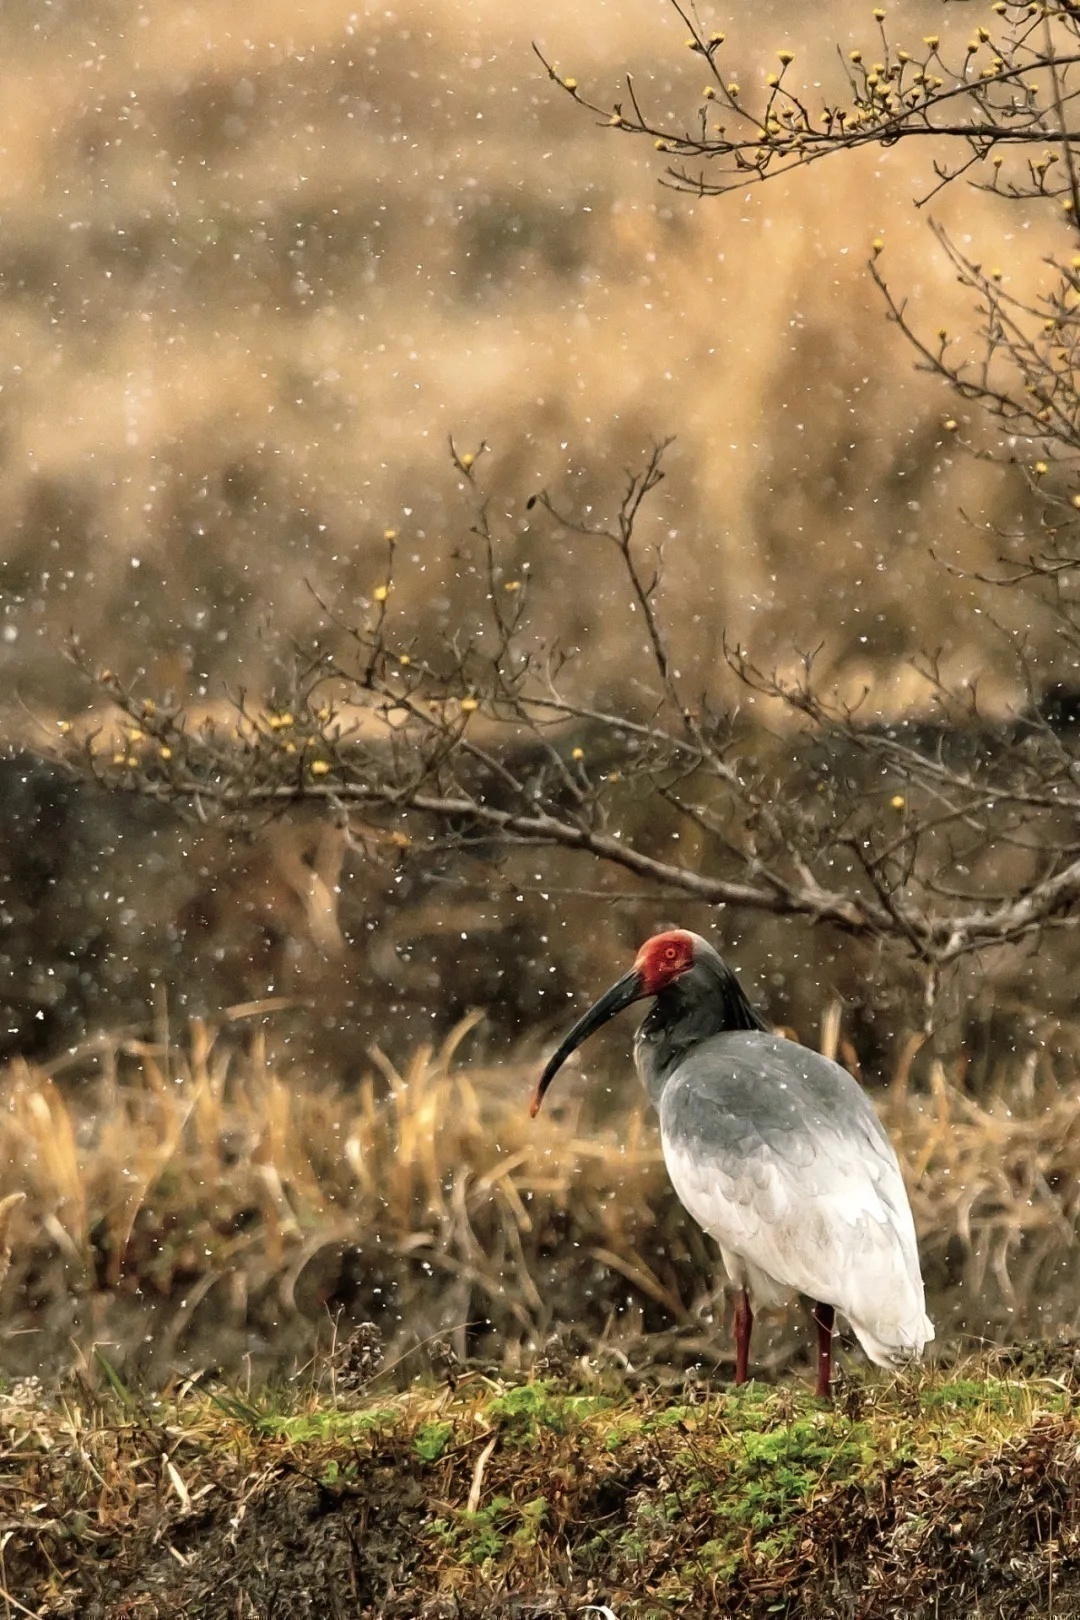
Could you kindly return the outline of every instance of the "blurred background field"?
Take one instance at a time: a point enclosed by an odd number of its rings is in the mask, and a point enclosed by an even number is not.
[[[1003,629],[1023,628],[1048,683],[1073,673],[1052,632],[942,566],[985,566],[1032,506],[1023,476],[964,454],[942,424],[956,403],[913,363],[864,271],[872,245],[926,327],[963,330],[967,306],[912,201],[934,185],[931,152],[876,149],[750,194],[699,203],[658,187],[659,157],[602,129],[554,89],[529,49],[532,39],[601,101],[616,100],[627,67],[650,105],[693,109],[702,76],[677,15],[656,0],[576,6],[275,4],[11,4],[0,15],[0,702],[10,756],[1,779],[3,1190],[24,1187],[0,1357],[21,1372],[108,1338],[160,1376],[171,1362],[268,1368],[305,1356],[337,1307],[382,1319],[398,1354],[422,1338],[519,1358],[564,1321],[625,1357],[649,1341],[686,1360],[713,1342],[707,1254],[669,1199],[650,1129],[626,1094],[531,1129],[522,1115],[531,1064],[578,994],[595,992],[641,934],[671,921],[720,933],[772,1016],[816,1044],[824,1020],[839,1051],[881,1087],[910,1172],[942,1324],[999,1338],[1075,1325],[1076,1072],[1070,979],[1021,952],[956,991],[965,1020],[946,1062],[916,1052],[917,984],[824,930],[686,907],[676,919],[550,853],[405,860],[392,845],[348,842],[313,817],[234,833],[74,782],[26,756],[96,700],[63,644],[74,631],[89,663],[198,704],[242,687],[266,701],[286,692],[294,648],[334,634],[316,597],[356,613],[383,577],[386,529],[399,535],[392,617],[427,643],[470,624],[476,583],[462,550],[471,512],[446,447],[489,448],[484,479],[512,567],[531,579],[532,633],[584,649],[582,680],[595,698],[634,703],[642,640],[613,559],[577,540],[551,541],[525,507],[540,486],[577,508],[618,498],[625,467],[676,435],[647,538],[666,540],[663,611],[701,688],[733,695],[723,638],[781,665],[811,645],[846,691],[869,685],[868,716],[922,712],[929,696],[912,654],[934,650],[1002,716],[1027,700]],[[837,2],[822,11],[775,3],[717,17],[736,77],[788,44],[809,86],[835,72],[834,45],[873,41],[870,7]],[[933,209],[1032,291],[1065,230],[987,196],[943,193]],[[475,1008],[453,1069],[433,1053]],[[901,21],[917,38],[941,8],[911,3]],[[596,1067],[626,1062],[614,1039]]]
[[[686,655],[715,666],[722,630],[785,660],[799,635],[903,705],[911,696],[907,661],[915,646],[942,645],[959,668],[998,666],[964,592],[929,554],[970,561],[992,544],[980,520],[1008,521],[1022,495],[1007,477],[956,453],[940,423],[953,407],[938,383],[917,375],[864,272],[874,237],[886,242],[886,269],[931,327],[961,328],[962,294],[911,202],[933,186],[932,153],[877,149],[755,193],[701,204],[659,188],[660,157],[597,127],[550,84],[529,48],[533,38],[600,100],[616,99],[631,68],[650,107],[693,114],[702,75],[677,15],[659,0],[543,10],[458,4],[247,6],[214,3],[6,8],[3,19],[0,492],[5,685],[48,711],[83,696],[56,660],[56,639],[74,628],[92,657],[194,693],[226,679],[260,688],[274,672],[273,651],[319,622],[309,582],[347,609],[377,582],[384,528],[401,533],[397,610],[422,608],[431,632],[454,624],[467,594],[453,551],[464,520],[445,444],[492,445],[492,500],[514,513],[518,566],[530,565],[540,630],[601,643],[611,685],[630,679],[638,643],[613,567],[579,547],[541,548],[523,504],[540,484],[577,499],[608,497],[653,440],[676,434],[668,491],[654,522],[668,531],[668,611],[693,620]],[[839,3],[813,17],[773,3],[744,23],[721,13],[733,77],[788,43],[808,84],[838,76],[833,45],[875,39],[869,8]],[[941,196],[936,216],[964,215],[964,241],[983,236],[1012,278],[1039,278],[1041,251],[1064,247],[1065,231],[989,198]],[[901,20],[915,42],[938,7],[910,5]]]

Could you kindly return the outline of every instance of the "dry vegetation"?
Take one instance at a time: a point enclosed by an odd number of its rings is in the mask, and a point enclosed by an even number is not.
[[[14,1256],[4,1295],[3,1366],[10,1376],[59,1371],[102,1347],[125,1375],[153,1384],[210,1366],[259,1381],[295,1370],[355,1324],[373,1320],[405,1382],[432,1360],[478,1357],[507,1374],[531,1365],[537,1355],[587,1351],[600,1367],[727,1366],[729,1347],[713,1252],[673,1199],[644,1102],[618,1087],[566,1088],[562,1105],[533,1125],[525,1107],[534,1072],[525,1064],[486,1067],[457,1053],[471,1032],[466,1023],[439,1052],[422,1048],[399,1070],[374,1048],[360,1085],[348,1089],[285,1070],[239,1038],[241,1021],[219,1032],[196,1022],[181,1039],[117,1042],[66,1074],[15,1063],[3,1075],[0,1152],[5,1184],[27,1195],[9,1214]],[[1076,1331],[1080,1262],[1075,1233],[1080,1191],[1076,1066],[1033,1057],[1020,1070],[1001,1070],[976,1102],[956,1073],[932,1064],[929,1093],[915,1093],[903,1066],[880,1101],[911,1185],[932,1307],[943,1346]],[[774,1373],[807,1353],[803,1323],[778,1318],[759,1344],[759,1366]],[[835,1049],[837,1018],[828,1018],[824,1046]]]

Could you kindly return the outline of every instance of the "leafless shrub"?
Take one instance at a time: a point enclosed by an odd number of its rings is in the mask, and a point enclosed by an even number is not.
[[[1003,228],[999,260],[987,263],[934,219],[930,226],[959,283],[971,296],[971,321],[961,331],[924,333],[886,277],[883,240],[873,241],[870,271],[889,314],[916,352],[918,364],[942,379],[959,404],[976,407],[1002,434],[988,452],[978,439],[975,451],[1022,464],[1034,485],[1045,491],[1046,550],[1036,550],[1018,578],[1048,580],[1060,590],[1074,573],[1080,409],[1076,370],[1080,325],[1080,131],[1075,115],[1080,85],[1080,17],[1070,0],[1046,0],[1036,5],[1005,0],[975,9],[941,5],[941,31],[903,42],[885,9],[874,10],[875,32],[864,47],[841,52],[832,89],[801,85],[794,50],[781,50],[774,64],[756,63],[748,85],[739,85],[724,64],[730,49],[722,32],[707,33],[694,12],[671,0],[709,79],[692,120],[649,113],[630,78],[626,101],[602,108],[541,55],[550,77],[574,100],[621,134],[647,138],[671,160],[662,178],[669,187],[715,198],[860,149],[904,144],[930,149],[934,180],[916,204],[923,208],[957,180],[1016,206],[1009,225],[1053,209],[1064,227],[1062,248],[1045,256],[1041,290],[1017,272],[1015,233]],[[1070,598],[1065,635],[1076,649]],[[962,424],[950,416],[944,429],[963,438]]]
[[[663,447],[657,447],[607,513],[566,511],[543,490],[532,499],[530,521],[547,542],[616,552],[626,585],[624,608],[639,626],[642,664],[634,685],[609,707],[595,700],[605,681],[588,654],[541,641],[530,622],[528,570],[512,565],[513,535],[499,528],[483,494],[474,457],[451,452],[473,502],[470,536],[459,555],[475,580],[475,611],[467,626],[435,655],[418,652],[414,625],[393,610],[398,554],[390,538],[384,571],[361,620],[342,619],[325,603],[327,650],[300,663],[289,703],[270,712],[238,696],[233,712],[191,723],[181,708],[138,695],[111,673],[99,678],[120,715],[120,731],[71,740],[70,759],[121,787],[190,807],[196,816],[275,814],[301,803],[321,805],[340,840],[406,861],[446,847],[490,854],[547,846],[570,852],[614,894],[612,877],[668,912],[680,901],[792,917],[905,952],[921,972],[928,1024],[942,973],[967,957],[1072,927],[1080,894],[1080,855],[1073,832],[1080,799],[1075,724],[1064,692],[1011,718],[983,716],[977,685],[953,689],[929,656],[920,671],[934,707],[924,724],[880,724],[860,717],[865,695],[822,690],[811,654],[783,672],[761,670],[739,646],[728,646],[727,669],[780,733],[770,744],[709,681],[680,668],[679,637],[664,612],[662,540],[644,537],[650,496],[663,477]]]

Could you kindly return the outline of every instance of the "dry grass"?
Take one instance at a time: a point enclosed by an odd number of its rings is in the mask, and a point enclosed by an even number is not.
[[[107,1043],[66,1073],[12,1063],[0,1086],[0,1188],[26,1200],[7,1212],[13,1259],[4,1294],[3,1366],[13,1375],[90,1362],[94,1345],[150,1383],[209,1364],[256,1378],[297,1368],[343,1323],[375,1320],[407,1379],[443,1341],[460,1361],[479,1354],[509,1372],[531,1363],[555,1339],[621,1366],[727,1361],[728,1343],[711,1249],[678,1207],[667,1183],[653,1126],[636,1094],[567,1081],[554,1109],[534,1124],[526,1117],[532,1065],[483,1066],[457,1056],[473,1022],[467,1020],[441,1049],[420,1048],[400,1070],[373,1048],[359,1086],[346,1088],[271,1062],[258,1037],[243,1043],[243,1011],[221,1030],[197,1022],[177,1037]],[[880,1101],[911,1184],[940,1349],[984,1335],[999,1343],[1078,1327],[1080,1170],[1075,1069],[1034,1053],[972,1099],[959,1071],[931,1065],[928,1088],[913,1086],[904,1068]],[[777,1319],[757,1342],[758,1367],[779,1369],[808,1351],[800,1320]]]
[[[670,534],[668,611],[684,631],[680,655],[712,671],[724,628],[763,658],[790,656],[794,625],[815,643],[827,622],[831,655],[853,683],[869,672],[887,709],[912,697],[908,657],[914,645],[944,643],[955,670],[1001,664],[999,644],[928,556],[929,546],[971,562],[996,543],[960,518],[1008,520],[1020,498],[1010,481],[955,453],[937,431],[947,403],[886,326],[862,268],[870,239],[884,231],[888,271],[932,327],[963,328],[960,294],[910,204],[930,176],[930,152],[882,151],[725,205],[697,206],[656,189],[655,155],[597,130],[551,89],[528,49],[538,19],[513,7],[408,0],[385,17],[326,0],[302,8],[170,3],[146,10],[122,0],[103,8],[69,7],[43,32],[32,6],[3,21],[0,333],[7,362],[0,414],[0,577],[7,592],[4,677],[54,713],[83,695],[56,646],[73,625],[94,658],[196,694],[225,676],[261,686],[276,673],[261,627],[303,637],[318,619],[306,581],[348,605],[374,582],[387,523],[403,534],[397,604],[431,636],[469,617],[469,578],[452,555],[466,528],[444,438],[493,442],[493,504],[510,515],[515,561],[532,567],[536,633],[590,640],[617,684],[638,660],[637,630],[604,559],[528,528],[522,502],[542,483],[580,500],[610,497],[626,462],[658,435],[679,435],[667,497],[657,505],[654,534]],[[623,66],[635,67],[642,93],[665,105],[694,104],[700,75],[675,14],[641,0],[594,24],[569,4],[544,12],[543,47],[604,94],[617,95]],[[984,198],[964,199],[966,227],[1026,287],[1063,228],[1037,217],[1020,233],[1015,212]],[[866,7],[840,0],[808,23],[795,7],[770,14],[777,37],[794,41],[806,79],[833,72],[832,41],[875,32]],[[732,65],[746,72],[771,41],[749,26],[731,34]],[[935,7],[914,6],[904,21],[917,36]]]

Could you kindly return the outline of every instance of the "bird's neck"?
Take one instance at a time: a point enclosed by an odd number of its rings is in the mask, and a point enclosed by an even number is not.
[[[658,1107],[665,1086],[671,1075],[694,1046],[715,1035],[736,1030],[763,1030],[767,1027],[756,1013],[733,976],[729,974],[721,985],[710,987],[713,992],[704,996],[696,985],[689,992],[677,981],[661,992],[640,1027],[635,1040],[635,1062],[639,1076],[654,1105]]]

